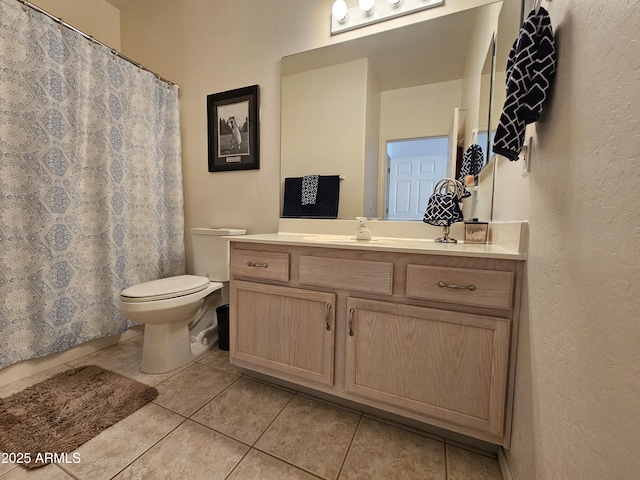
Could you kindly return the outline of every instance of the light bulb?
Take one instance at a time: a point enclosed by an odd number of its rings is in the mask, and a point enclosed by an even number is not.
[[[332,14],[335,19],[341,24],[345,22],[347,18],[347,11],[348,9],[345,0],[335,0],[332,6]]]
[[[375,1],[376,0],[359,0],[359,6],[366,16],[368,16],[372,14]]]

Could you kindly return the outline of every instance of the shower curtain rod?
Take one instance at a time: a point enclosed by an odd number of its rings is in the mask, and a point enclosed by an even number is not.
[[[157,79],[166,83],[168,87],[174,85],[179,88],[179,85],[171,81],[166,79],[161,76],[129,58],[111,47],[99,41],[92,36],[63,21],[63,19],[57,17],[26,0],[16,0],[25,6],[41,13],[47,16],[61,25],[76,32],[92,42],[93,42],[111,51],[116,56],[136,66],[141,69],[154,75]]]

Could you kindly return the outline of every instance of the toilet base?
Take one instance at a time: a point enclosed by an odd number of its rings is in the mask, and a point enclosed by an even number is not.
[[[188,328],[189,320],[163,324],[146,324],[144,331],[143,352],[141,366],[142,372],[152,374],[165,373],[187,364],[195,358],[191,350],[190,337]]]

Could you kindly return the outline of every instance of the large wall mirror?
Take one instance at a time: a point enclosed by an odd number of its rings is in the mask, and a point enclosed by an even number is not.
[[[522,0],[486,0],[485,4],[435,17],[424,21],[289,56],[282,59],[281,208],[285,200],[285,180],[313,175],[340,177],[340,200],[336,218],[352,219],[357,216],[392,219],[420,219],[435,183],[444,176],[454,177],[463,152],[472,142],[480,144],[486,157],[471,199],[465,201],[465,216],[490,220],[493,195],[493,162],[490,155],[490,136],[495,130],[504,99],[504,71],[509,50],[517,35],[522,13]],[[411,208],[415,211],[406,218],[396,212]],[[406,179],[391,174],[409,173]],[[411,150],[413,141],[418,145],[417,153]]]

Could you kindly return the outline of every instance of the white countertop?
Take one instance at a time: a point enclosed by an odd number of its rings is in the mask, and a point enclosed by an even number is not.
[[[226,237],[232,242],[257,243],[276,245],[293,245],[326,248],[350,249],[408,253],[422,253],[426,254],[519,260],[524,260],[526,256],[519,242],[512,242],[479,244],[465,243],[459,240],[456,244],[448,244],[438,243],[431,239],[383,237],[374,237],[373,241],[355,240],[352,235],[327,234],[315,233],[300,233],[281,232],[277,233],[243,235]]]

